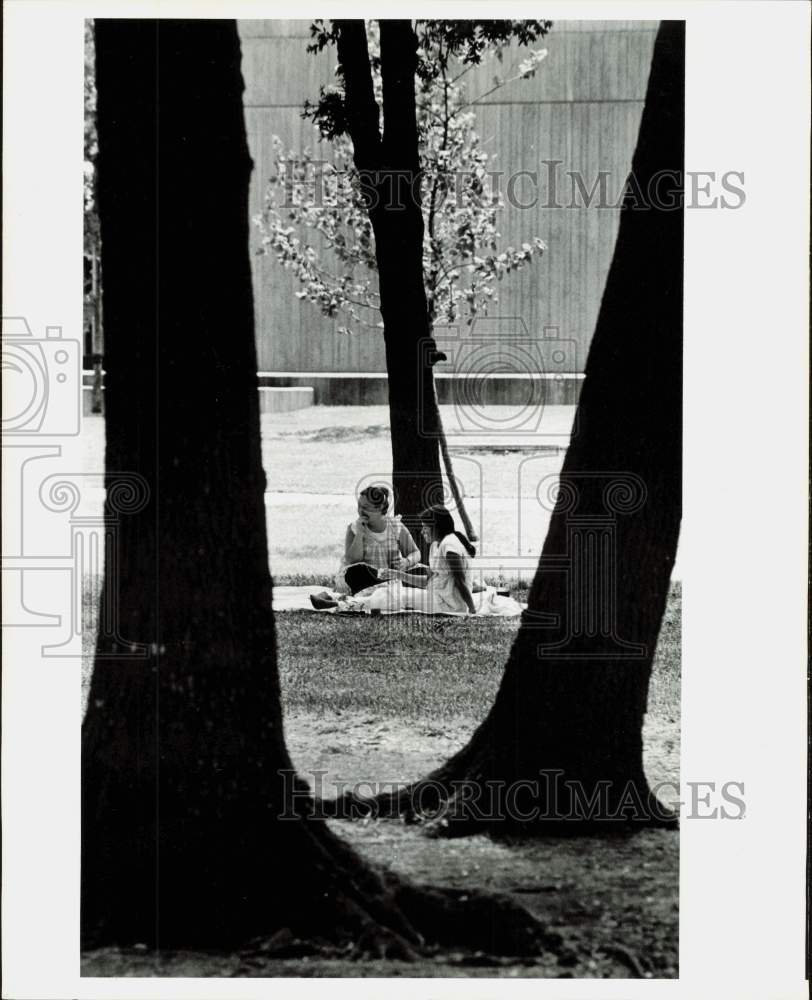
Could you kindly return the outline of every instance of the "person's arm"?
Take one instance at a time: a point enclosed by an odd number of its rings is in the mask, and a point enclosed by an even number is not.
[[[345,564],[350,565],[363,561],[364,550],[363,539],[363,532],[358,522],[353,525],[348,525],[345,538]]]
[[[410,532],[406,526],[401,524],[398,542],[399,549],[401,556],[396,567],[398,570],[405,571],[420,563],[420,552]]]
[[[470,613],[475,615],[476,611],[471,593],[465,578],[465,569],[463,560],[457,552],[449,551],[445,556],[452,578],[457,589],[463,598]]]
[[[398,579],[408,586],[425,590],[432,575],[432,571],[426,567],[423,573],[413,573],[408,570],[400,570],[392,568],[388,568],[379,570],[379,578],[383,581],[388,581]]]
[[[408,586],[420,589],[426,589],[433,572],[427,568],[421,573],[411,573],[407,570],[399,574],[401,580]]]

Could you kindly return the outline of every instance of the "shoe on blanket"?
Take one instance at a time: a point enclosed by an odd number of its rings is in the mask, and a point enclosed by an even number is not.
[[[329,596],[326,592],[314,595],[310,595],[310,601],[315,610],[324,610],[338,607],[338,602]]]

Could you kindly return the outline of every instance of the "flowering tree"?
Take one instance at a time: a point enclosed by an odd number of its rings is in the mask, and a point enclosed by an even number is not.
[[[88,18],[85,22],[84,33],[84,57],[85,61],[84,84],[84,137],[83,180],[85,254],[91,251],[98,252],[99,226],[95,195],[95,163],[98,152],[96,124],[95,48],[93,35],[92,22]]]
[[[468,322],[498,301],[496,282],[541,255],[546,245],[537,235],[518,246],[501,246],[497,215],[504,204],[498,185],[491,184],[494,155],[484,149],[476,125],[475,105],[511,82],[532,77],[548,51],[538,48],[503,74],[506,38],[484,46],[478,58],[494,60],[499,70],[487,91],[470,100],[464,78],[476,62],[452,61],[446,38],[432,31],[429,23],[419,32],[417,118],[421,173],[419,178],[424,220],[422,264],[430,325],[454,322],[464,315]],[[353,146],[349,134],[340,129],[340,89],[323,87],[319,105],[306,104],[304,115],[313,119],[323,136],[334,143],[331,163],[317,158],[309,148],[300,153],[285,150],[279,137],[273,136],[276,171],[269,182],[263,212],[254,219],[263,234],[261,252],[274,256],[286,268],[294,272],[302,286],[296,297],[314,303],[327,316],[345,319],[338,329],[343,335],[360,326],[381,326],[374,237],[368,211],[370,193],[353,164]],[[380,67],[380,33],[376,22],[367,22],[366,30],[376,103],[382,104],[383,91]],[[314,240],[325,249],[317,251]]]
[[[435,320],[455,317],[464,305],[470,317],[494,299],[493,280],[529,261],[544,248],[540,240],[500,251],[496,220],[498,204],[485,196],[488,155],[481,148],[462,77],[492,53],[498,60],[511,41],[527,46],[546,35],[550,21],[418,21],[386,19],[373,24],[358,20],[315,21],[311,27],[313,53],[334,45],[338,54],[337,86],[322,89],[317,103],[308,103],[303,112],[334,145],[336,160],[329,169],[330,189],[327,200],[302,197],[304,186],[313,183],[313,158],[301,160],[276,152],[283,169],[258,222],[263,229],[264,247],[295,272],[303,286],[300,297],[313,300],[328,315],[344,314],[350,322],[372,322],[373,311],[379,309],[385,342],[396,508],[414,528],[417,513],[443,496],[438,445],[442,447],[449,481],[469,532],[444,440],[431,367],[445,356],[436,351],[432,335]],[[538,50],[516,72],[531,76],[544,54]],[[333,258],[327,264],[311,240],[323,241]],[[278,198],[280,179],[288,187],[284,199]],[[507,83],[497,76],[492,89]]]
[[[96,159],[98,152],[96,120],[95,48],[93,36],[92,21],[86,19],[84,35],[85,72],[84,77],[84,146],[83,169],[84,233],[83,255],[84,259],[84,301],[85,325],[92,329],[92,352],[96,350],[100,338],[101,310],[100,272],[101,249],[99,221],[95,196],[96,176]],[[94,413],[101,410],[101,387],[98,383],[94,388]],[[94,359],[97,370],[97,384],[100,380],[100,364]]]

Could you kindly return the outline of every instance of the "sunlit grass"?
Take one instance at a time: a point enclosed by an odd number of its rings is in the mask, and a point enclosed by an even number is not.
[[[440,722],[451,719],[477,721],[485,716],[496,694],[510,647],[520,623],[515,619],[468,619],[436,618],[418,615],[386,617],[320,615],[309,612],[285,612],[276,615],[279,668],[285,708],[292,711],[369,713],[376,716]],[[673,584],[660,633],[649,692],[649,712],[677,718],[680,702],[681,584]],[[90,679],[97,612],[92,596],[92,582],[89,577],[85,586],[84,622],[85,686]],[[323,582],[310,576],[287,582],[301,584]]]
[[[319,712],[350,711],[382,716],[440,722],[452,718],[474,720],[484,718],[495,696],[518,624],[517,619],[452,619],[411,616],[372,618],[288,612],[276,616],[280,672],[285,706],[294,711]],[[677,584],[672,588],[656,654],[649,694],[649,711],[673,717],[679,712],[681,586]]]

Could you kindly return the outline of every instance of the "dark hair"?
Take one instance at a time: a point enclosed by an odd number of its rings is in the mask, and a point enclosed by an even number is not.
[[[387,487],[379,485],[372,485],[359,492],[359,499],[363,498],[371,505],[382,514],[386,514],[389,510],[390,498],[389,491]]]
[[[450,512],[443,505],[433,505],[425,510],[419,515],[422,523],[432,528],[435,535],[441,540],[450,534],[454,534],[462,543],[471,558],[476,555],[476,548],[463,533],[455,530],[453,518]]]

